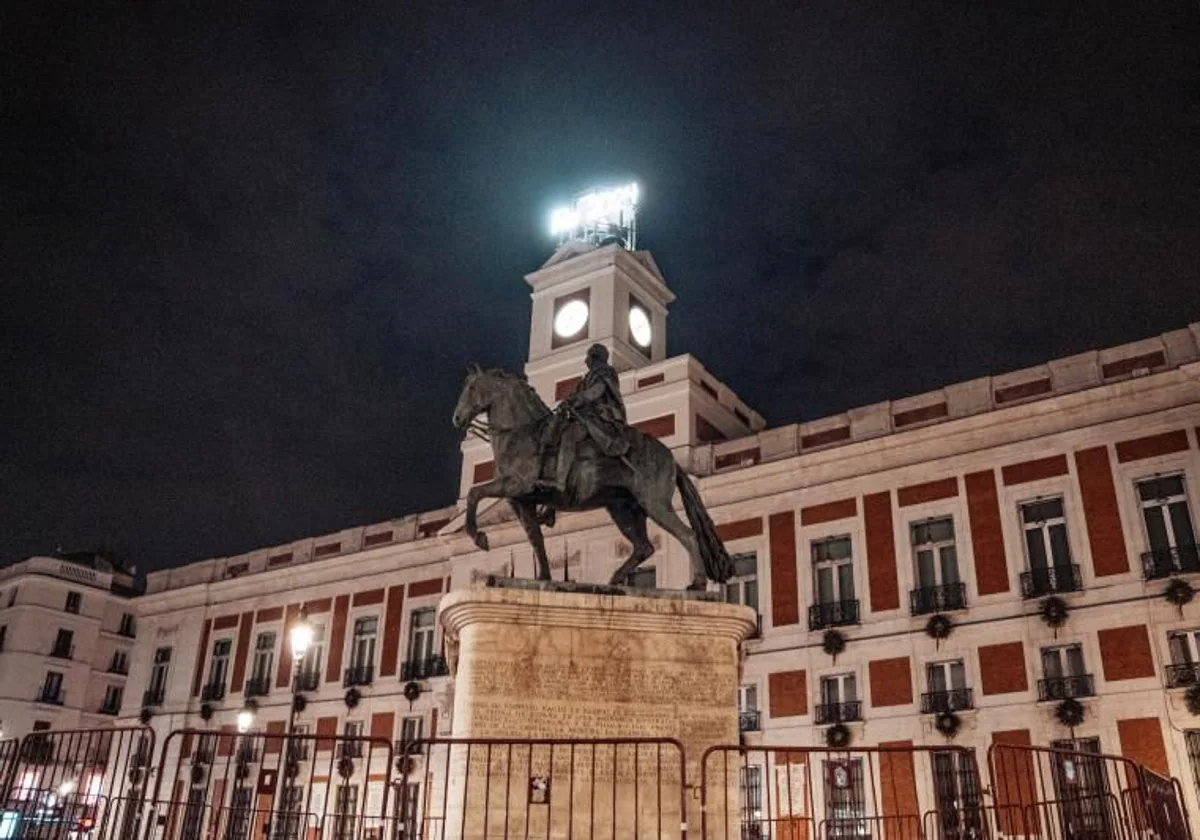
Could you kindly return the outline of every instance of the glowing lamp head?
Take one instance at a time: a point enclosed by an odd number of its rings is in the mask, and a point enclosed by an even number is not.
[[[550,227],[552,235],[566,235],[573,231],[579,224],[579,216],[573,208],[569,207],[561,207],[554,210],[551,214],[550,223]]]
[[[306,654],[312,643],[314,635],[313,627],[306,617],[302,614],[289,631],[289,640],[293,659],[302,659]]]
[[[253,725],[255,718],[255,714],[253,710],[249,709],[243,709],[238,712],[236,720],[237,730],[240,734],[248,733]]]
[[[67,779],[60,784],[57,790],[59,797],[67,797],[77,789],[77,782],[73,779]]]

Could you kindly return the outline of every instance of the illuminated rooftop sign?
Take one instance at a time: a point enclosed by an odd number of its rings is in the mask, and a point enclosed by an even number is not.
[[[617,239],[629,249],[636,248],[636,215],[639,202],[639,191],[636,182],[615,188],[592,190],[579,195],[571,205],[558,208],[553,211],[550,218],[551,233],[558,237],[560,244],[570,240],[579,240],[598,245],[612,239]]]

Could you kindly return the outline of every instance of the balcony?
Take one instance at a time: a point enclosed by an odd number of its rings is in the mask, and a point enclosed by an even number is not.
[[[1042,679],[1038,681],[1038,689],[1039,701],[1057,701],[1068,699],[1094,696],[1094,683],[1092,674]]]
[[[1180,573],[1200,573],[1200,547],[1193,544],[1147,552],[1142,555],[1143,573],[1146,580],[1162,579]]]
[[[244,693],[245,699],[269,695],[271,688],[271,677],[262,675],[251,677],[245,682]]]
[[[815,604],[809,608],[809,630],[817,630],[834,627],[854,625],[859,623],[859,603],[857,599]]]
[[[294,692],[310,692],[317,691],[320,686],[321,678],[320,671],[313,669],[304,669],[297,673],[295,679]]]
[[[761,730],[761,710],[746,710],[744,711],[739,711],[738,720],[740,732],[756,732]]]
[[[41,703],[60,706],[64,705],[64,692],[62,687],[54,689],[44,686],[39,690],[36,701]]]
[[[355,664],[345,670],[343,685],[345,687],[368,686],[372,684],[374,670],[372,665],[364,664]]]
[[[1189,687],[1200,683],[1200,661],[1191,663],[1180,663],[1170,664],[1166,666],[1167,688],[1174,688]]]
[[[159,687],[150,689],[144,692],[142,705],[145,707],[158,707],[163,705],[164,699],[164,688]]]
[[[298,762],[307,761],[309,757],[309,742],[305,740],[293,740],[289,742],[287,752],[288,760]]]
[[[124,662],[113,661],[108,668],[108,673],[117,675],[128,676],[128,664]]]
[[[225,685],[222,681],[221,683],[209,683],[202,688],[201,699],[204,702],[213,702],[222,700],[225,696]]]
[[[924,693],[921,698],[921,714],[939,714],[945,712],[954,712],[973,709],[973,690],[968,688]]]
[[[851,702],[818,704],[815,709],[814,719],[815,725],[823,725],[861,721],[861,701],[853,701]]]
[[[1022,596],[1025,599],[1039,598],[1046,595],[1082,591],[1082,582],[1078,564],[1062,564],[1050,567],[1037,568],[1021,573],[1020,577]]]
[[[445,658],[439,655],[435,655],[424,659],[410,660],[403,663],[402,667],[401,680],[408,681],[421,680],[448,675],[448,671]]]
[[[260,756],[257,747],[255,743],[248,741],[244,741],[238,745],[236,753],[236,762],[243,764],[254,763],[258,761]]]
[[[910,604],[911,614],[915,616],[933,613],[960,610],[966,608],[965,591],[965,583],[957,582],[934,586],[915,589],[910,592]]]
[[[66,645],[55,644],[49,654],[50,657],[69,660],[73,658],[74,644]]]
[[[116,716],[120,710],[120,704],[106,701],[101,704],[99,709],[99,713],[105,715]]]

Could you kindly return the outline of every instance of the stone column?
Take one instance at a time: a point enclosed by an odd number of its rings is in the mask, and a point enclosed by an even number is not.
[[[455,675],[452,735],[465,741],[441,746],[444,755],[430,755],[431,771],[450,779],[444,795],[445,839],[479,840],[483,837],[612,838],[635,840],[678,838],[683,827],[693,839],[700,836],[700,761],[707,747],[738,744],[737,699],[740,642],[756,627],[756,615],[746,607],[724,604],[712,595],[523,581],[494,581],[489,585],[451,593],[442,600],[441,618]],[[709,795],[738,797],[737,759],[711,764],[727,768],[722,779],[708,779]],[[738,837],[735,825],[730,832],[709,830],[712,837]],[[436,792],[429,813],[437,818]]]

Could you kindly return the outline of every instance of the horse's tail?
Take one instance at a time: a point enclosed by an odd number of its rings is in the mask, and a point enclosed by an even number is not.
[[[733,564],[724,546],[696,488],[682,467],[676,466],[676,484],[681,496],[685,513],[695,537],[706,575],[711,580],[722,584],[733,576]]]

